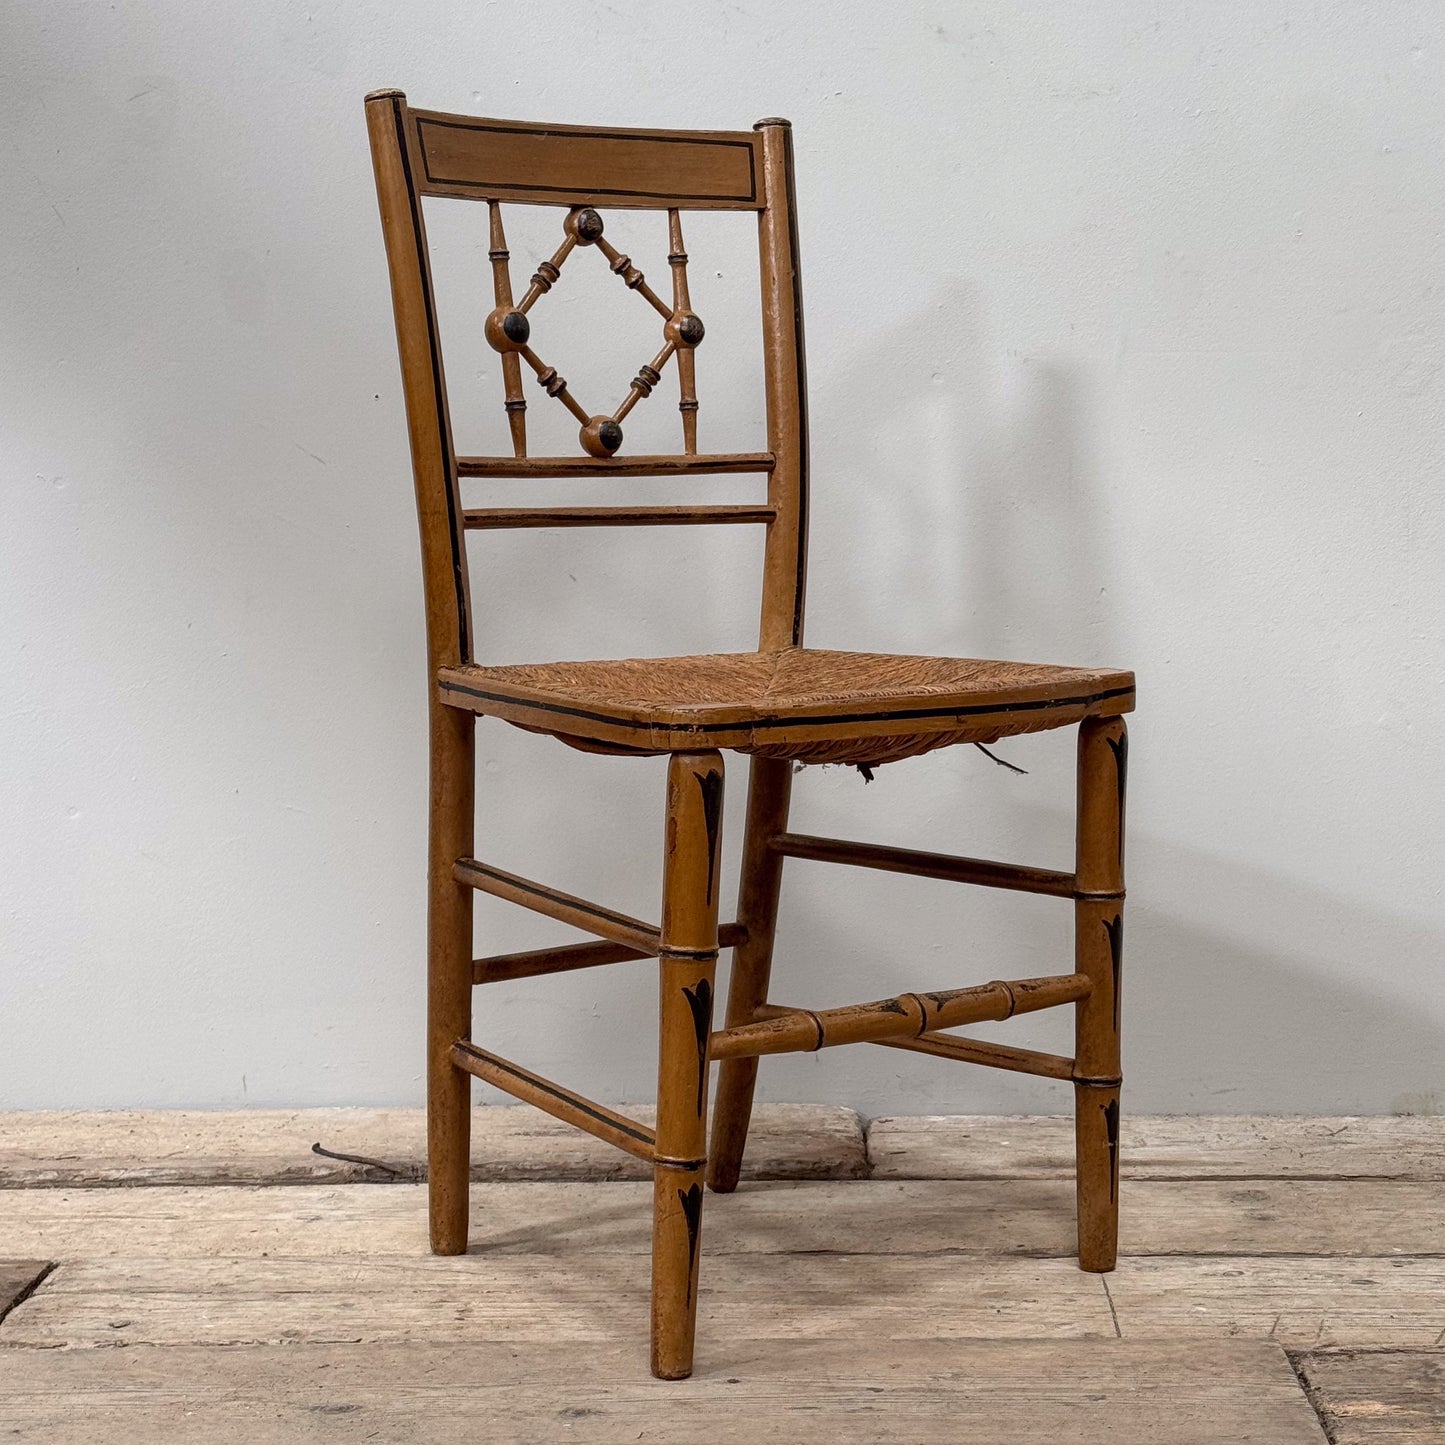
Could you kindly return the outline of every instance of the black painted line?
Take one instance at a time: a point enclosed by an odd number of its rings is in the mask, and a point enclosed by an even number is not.
[[[786,190],[785,204],[789,224],[796,362],[795,371],[799,425],[798,461],[799,475],[796,516],[798,540],[795,579],[795,591],[792,636],[794,646],[802,645],[808,545],[810,462],[808,397],[801,274],[801,256],[798,232],[792,130],[790,125],[784,129],[783,141],[785,160]]]
[[[483,700],[637,730],[685,731],[691,735],[865,722],[915,721],[1037,711],[1089,705],[1135,694],[1133,688],[1117,688],[1083,696],[958,707],[901,709],[896,711],[786,717],[765,717],[721,723],[648,722],[569,706],[491,692],[449,679],[439,680],[440,689]]]
[[[812,1051],[819,1051],[825,1046],[825,1029],[822,1021],[816,1012],[809,1010],[802,1010],[814,1024],[816,1032],[816,1043]]]
[[[427,321],[428,352],[432,371],[439,439],[446,471],[446,500],[457,612],[459,653],[462,661],[471,661],[469,591],[464,578],[464,551],[457,516],[455,489],[457,466],[452,446],[444,378],[439,345],[437,315],[430,277],[429,256],[420,204],[411,164],[408,140],[400,99],[392,98],[393,114],[411,215],[419,278]]]
[[[575,132],[542,127],[502,126],[419,117],[417,123],[419,138],[422,125],[501,135],[521,135],[566,141],[597,139],[630,141],[643,144],[679,144],[705,147],[742,148],[748,152],[749,189],[747,194],[733,193],[680,194],[670,191],[655,192],[634,188],[569,187],[532,185],[441,176],[433,173],[423,137],[422,154],[428,180],[435,184],[488,188],[563,196],[589,195],[636,196],[651,199],[673,199],[681,201],[756,203],[757,191],[754,142],[746,140],[709,140],[685,136],[660,136],[598,131]]]

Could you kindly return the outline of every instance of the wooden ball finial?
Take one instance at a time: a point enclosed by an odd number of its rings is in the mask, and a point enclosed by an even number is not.
[[[604,234],[604,222],[599,213],[591,207],[582,207],[569,213],[564,223],[564,229],[574,236],[578,244],[585,246],[592,245]]]
[[[598,415],[591,418],[580,430],[580,441],[585,451],[593,457],[604,458],[613,455],[621,446],[623,439],[622,426],[611,417]]]
[[[696,314],[689,311],[675,311],[664,324],[664,336],[676,345],[688,348],[696,348],[705,336],[705,329],[701,320]]]
[[[495,309],[488,316],[484,325],[484,336],[493,349],[502,353],[518,351],[527,344],[530,336],[530,324],[526,315],[515,308],[503,306]]]

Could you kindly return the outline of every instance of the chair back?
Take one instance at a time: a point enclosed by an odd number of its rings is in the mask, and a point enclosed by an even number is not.
[[[806,571],[808,448],[802,308],[790,126],[783,120],[764,120],[747,132],[689,132],[526,124],[412,109],[400,91],[382,90],[367,96],[366,109],[395,312],[421,534],[429,652],[432,668],[474,660],[465,534],[468,529],[562,526],[758,523],[767,526],[759,646],[762,651],[801,645]],[[689,298],[683,215],[692,210],[753,210],[759,222],[767,451],[747,453],[698,453],[695,353],[707,333]],[[485,324],[486,340],[500,357],[512,456],[457,456],[453,440],[422,202],[424,196],[456,197],[486,203],[494,306]],[[591,410],[531,345],[531,314],[577,251],[591,249],[660,319],[660,345],[610,410]],[[766,473],[769,492],[764,506],[466,508],[460,489],[465,478],[684,476],[741,472]],[[665,212],[671,285],[657,289],[607,237],[606,212],[610,207]],[[513,286],[503,207],[516,204],[551,206],[562,210],[558,247],[523,287]],[[681,450],[665,455],[630,455],[626,447],[626,419],[661,383],[669,365],[678,374]],[[525,371],[579,423],[576,455],[534,456],[527,449]]]

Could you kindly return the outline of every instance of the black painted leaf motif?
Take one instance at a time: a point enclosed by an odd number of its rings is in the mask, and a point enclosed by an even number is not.
[[[1103,1108],[1110,1165],[1110,1198],[1112,1202],[1117,1196],[1119,1160],[1119,1130],[1120,1108],[1118,1099],[1111,1099]]]
[[[1117,804],[1118,810],[1118,855],[1121,868],[1123,864],[1125,832],[1125,814],[1128,762],[1129,740],[1127,731],[1119,737],[1107,739],[1116,763]]]
[[[721,771],[714,770],[703,773],[695,774],[701,793],[708,844],[708,869],[707,896],[710,901],[714,897],[719,840],[718,835],[722,812],[724,779]]]
[[[1121,1025],[1121,991],[1123,956],[1123,917],[1121,913],[1112,920],[1104,920],[1103,925],[1108,935],[1111,959],[1113,1010],[1113,1027],[1117,1036]]]
[[[696,1098],[698,1116],[702,1114],[707,1062],[707,1053],[713,1006],[712,983],[705,977],[692,988],[684,988],[683,992],[690,1009],[696,1038],[698,1061],[698,1080]]]
[[[696,1274],[703,1192],[701,1185],[695,1182],[686,1189],[678,1191],[679,1202],[684,1213],[689,1240],[689,1260],[687,1302],[691,1304],[693,1284]]]

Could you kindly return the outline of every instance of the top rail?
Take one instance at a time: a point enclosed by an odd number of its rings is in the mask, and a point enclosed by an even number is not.
[[[527,479],[602,476],[624,477],[706,475],[771,472],[776,461],[772,452],[687,455],[647,455],[616,457],[568,456],[461,456],[456,459],[458,476]]]
[[[421,190],[430,195],[569,206],[600,205],[647,209],[759,210],[765,203],[760,141],[755,132],[672,131],[527,123],[413,109],[415,163]]]

